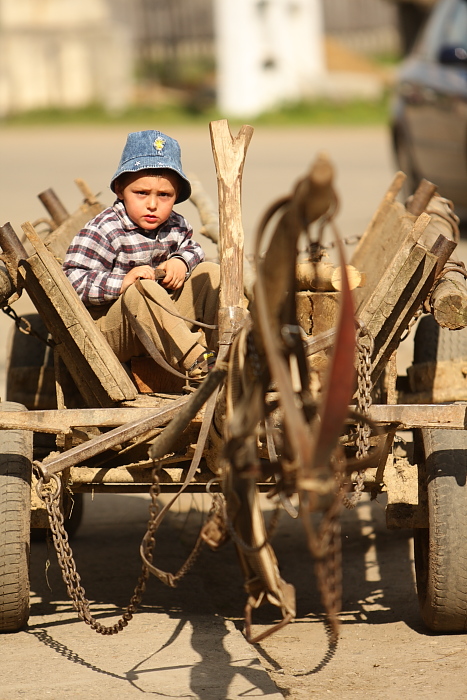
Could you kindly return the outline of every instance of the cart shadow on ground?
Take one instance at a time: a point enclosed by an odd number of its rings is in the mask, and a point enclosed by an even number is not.
[[[252,651],[249,656],[238,652],[238,647],[229,640],[231,630],[215,609],[213,602],[205,592],[199,564],[181,580],[176,589],[168,588],[151,575],[135,620],[142,614],[144,638],[140,648],[144,649],[137,662],[129,668],[123,653],[118,673],[112,672],[105,656],[91,651],[98,649],[101,637],[78,619],[67,596],[52,541],[49,537],[45,542],[33,542],[31,548],[31,587],[32,595],[31,616],[26,632],[64,659],[103,676],[124,681],[142,692],[162,697],[180,697],[176,689],[162,687],[157,681],[162,672],[189,673],[189,687],[194,696],[203,700],[221,700],[230,696],[229,689],[234,679],[239,676],[245,688],[256,689],[266,697],[271,694],[271,682]],[[90,601],[92,614],[102,625],[113,625],[129,602],[141,570],[139,547],[147,525],[149,498],[97,494],[94,500],[86,496],[83,522],[71,544],[81,582]],[[177,571],[186,556],[180,532],[186,519],[200,521],[201,514],[188,512],[167,516],[158,532],[154,560],[155,564],[168,571]],[[83,653],[83,635],[89,638],[88,652]],[[126,629],[118,635],[124,649]],[[77,642],[77,624],[81,629]],[[208,679],[216,679],[214,688]]]
[[[162,649],[175,648],[186,624],[191,626],[191,647],[202,660],[192,665],[190,683],[192,691],[200,698],[214,697],[204,690],[207,676],[222,677],[226,695],[233,676],[241,673],[254,687],[261,688],[263,673],[248,661],[243,664],[232,658],[224,643],[228,630],[219,615],[231,621],[242,630],[245,598],[242,576],[233,545],[230,541],[216,553],[204,548],[193,568],[175,589],[168,588],[151,576],[140,609],[142,613],[166,613],[173,622],[159,637],[153,653],[145,654],[135,666],[123,673],[121,678],[137,686],[144,675],[158,670],[155,660]],[[342,628],[356,624],[379,625],[400,621],[420,633],[426,633],[419,618],[413,571],[412,533],[408,530],[388,531],[385,524],[384,495],[373,501],[365,494],[356,509],[342,511],[343,579]],[[139,545],[146,526],[149,500],[143,497],[97,494],[94,500],[87,496],[83,523],[72,543],[78,570],[97,619],[103,624],[113,624],[122,609],[127,606],[141,568]],[[109,673],[82,658],[72,650],[73,642],[65,645],[54,639],[54,628],[75,624],[71,604],[66,601],[65,591],[52,543],[33,543],[31,557],[31,587],[34,593],[29,633],[67,659],[103,674]],[[323,640],[323,610],[316,586],[312,560],[307,548],[302,523],[284,513],[272,541],[284,579],[294,584],[297,596],[297,620],[316,629],[317,638]],[[158,532],[154,562],[164,570],[177,571],[194,541],[209,504],[208,496],[185,496],[185,505],[171,512]],[[319,643],[303,676],[316,673],[332,661],[332,649]],[[254,623],[260,627],[273,624],[279,620],[276,609],[267,606],[254,613]],[[272,668],[280,667],[266,644],[256,645],[256,650]],[[205,615],[213,621],[206,639]],[[157,620],[153,626],[157,635]],[[86,626],[89,635],[95,634]]]

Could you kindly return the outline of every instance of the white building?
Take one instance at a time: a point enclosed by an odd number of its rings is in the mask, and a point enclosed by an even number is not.
[[[110,109],[119,109],[128,103],[131,87],[133,66],[130,37],[125,27],[114,20],[107,0],[0,0],[0,115],[40,108],[57,107],[71,108],[99,102]]]
[[[215,21],[218,105],[222,112],[231,116],[251,117],[287,101],[297,101],[308,98],[321,91],[325,74],[325,66],[323,44],[323,24],[321,0],[215,0]]]

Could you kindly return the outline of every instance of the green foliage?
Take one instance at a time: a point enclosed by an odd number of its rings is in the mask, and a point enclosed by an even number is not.
[[[387,123],[389,111],[388,95],[386,95],[381,99],[376,101],[354,100],[347,101],[325,100],[318,100],[310,102],[302,102],[291,105],[286,105],[279,109],[268,112],[258,117],[255,121],[258,125],[269,125],[273,126],[284,125],[361,125]]]
[[[225,117],[207,100],[200,99],[199,93],[189,95],[178,104],[169,104],[161,107],[143,106],[136,106],[120,111],[108,112],[100,105],[93,105],[80,109],[50,109],[36,110],[6,117],[0,120],[0,126],[26,126],[85,125],[118,125],[123,124],[137,129],[151,128],[156,124],[200,124]],[[253,125],[263,126],[364,125],[388,123],[389,99],[386,94],[382,99],[375,101],[354,100],[344,101],[319,100],[285,105],[281,108],[269,111],[253,119],[228,118],[233,125],[247,122]]]
[[[137,78],[141,81],[155,82],[161,85],[173,88],[193,90],[204,86],[212,81],[215,70],[215,62],[213,57],[203,56],[190,60],[177,58],[160,60],[141,60],[136,70]]]

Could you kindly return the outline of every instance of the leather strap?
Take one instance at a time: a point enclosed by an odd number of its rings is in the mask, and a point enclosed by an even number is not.
[[[180,489],[174,496],[161,510],[154,519],[143,538],[140,548],[140,555],[144,564],[152,574],[156,576],[165,584],[174,588],[180,575],[164,571],[155,566],[148,558],[147,554],[151,552],[151,542],[166,513],[185,490],[192,480],[196,472],[203,455],[205,445],[209,432],[215,410],[217,397],[220,389],[220,384],[218,384],[206,403],[206,407],[197,443],[191,464],[184,481]],[[217,363],[224,362],[231,346],[226,344],[220,347]]]
[[[125,297],[127,290],[124,291],[122,298],[122,309],[130,324],[134,332],[152,359],[165,370],[178,377],[186,380],[186,376],[174,368],[165,360],[152,339],[138,320],[127,306]],[[143,288],[138,278],[135,285],[138,290],[146,300]]]
[[[204,328],[214,330],[218,328],[218,324],[209,324],[185,317],[179,314],[168,308],[164,305],[152,295],[149,291],[145,289],[141,283],[141,278],[137,278],[134,284],[142,296],[151,300],[152,301],[165,311],[173,316],[193,325]]]

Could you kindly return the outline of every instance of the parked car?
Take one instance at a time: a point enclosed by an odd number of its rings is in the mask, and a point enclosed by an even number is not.
[[[408,54],[412,49],[420,31],[437,0],[388,0],[396,5],[398,26],[401,43],[401,48],[404,56]]]
[[[391,126],[394,152],[399,166],[408,176],[407,191],[413,191],[422,177],[434,182],[438,187],[440,194],[453,201],[456,211],[462,219],[467,219],[467,0],[439,0],[428,20],[413,51],[402,64],[396,84],[391,116]]]

